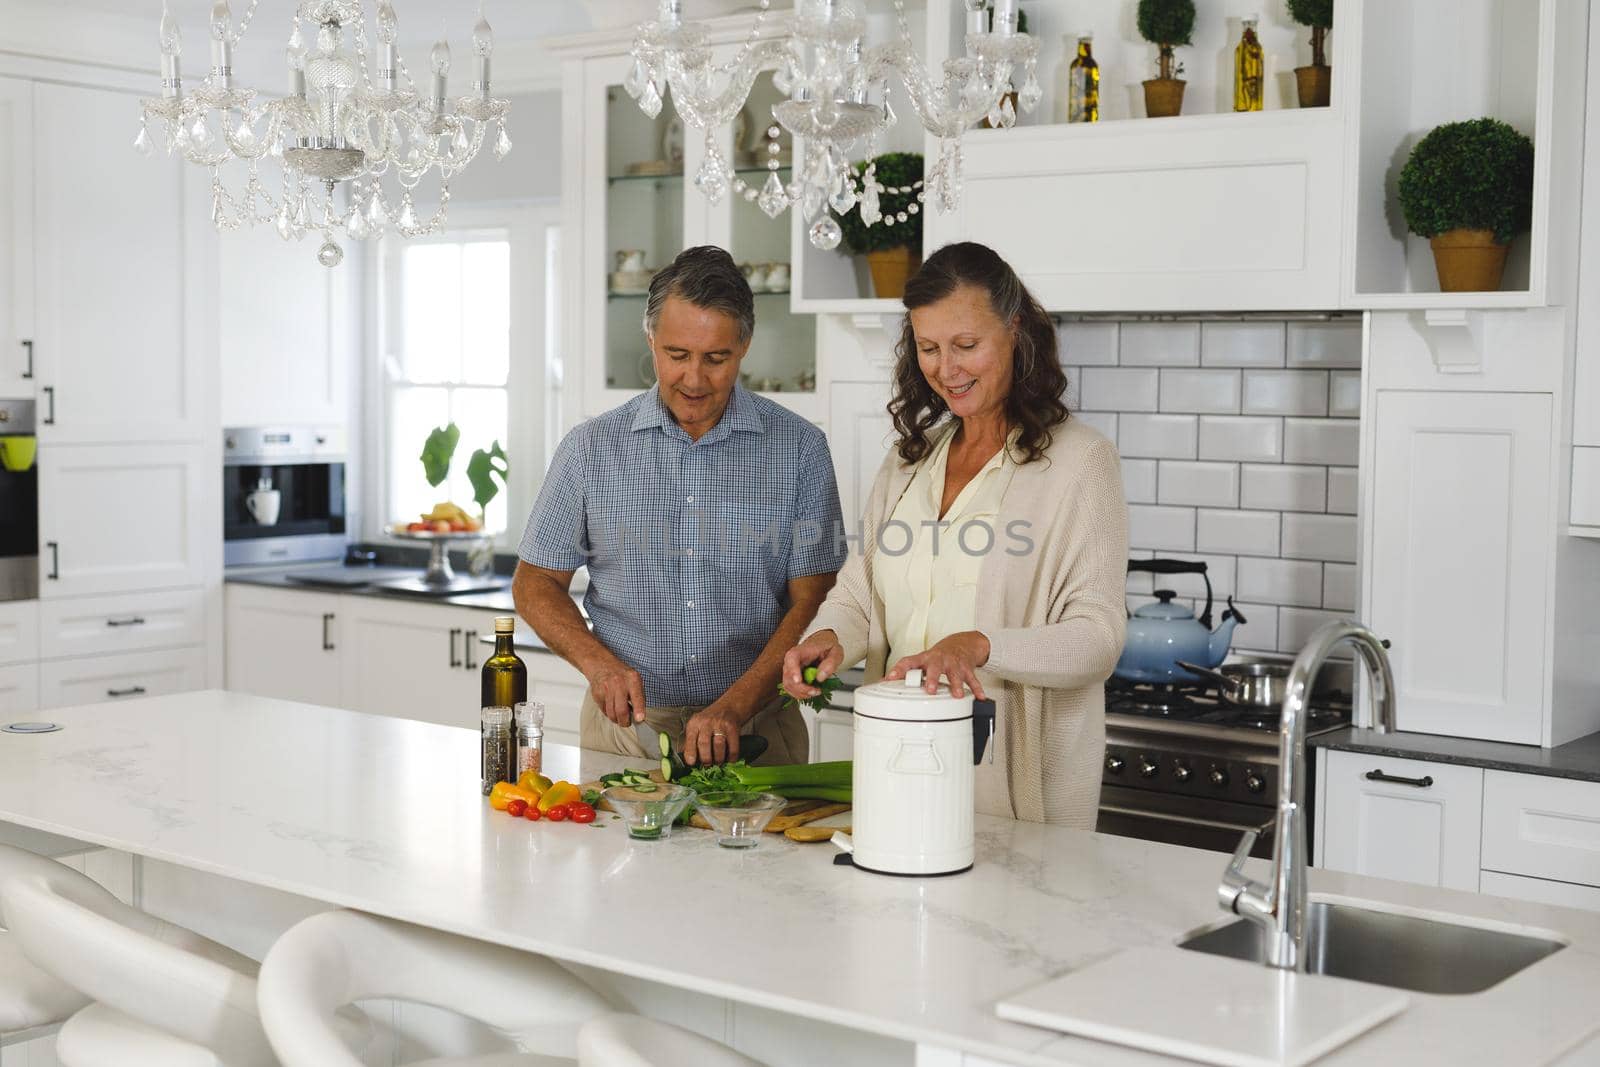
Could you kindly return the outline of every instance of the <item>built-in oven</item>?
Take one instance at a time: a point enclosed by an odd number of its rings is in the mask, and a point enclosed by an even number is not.
[[[30,399],[0,399],[0,600],[35,599],[38,595],[38,474],[36,449],[34,400]]]
[[[243,427],[224,430],[223,491],[225,564],[232,565],[342,558],[347,542],[346,459],[344,430],[338,427],[296,426],[292,427]]]

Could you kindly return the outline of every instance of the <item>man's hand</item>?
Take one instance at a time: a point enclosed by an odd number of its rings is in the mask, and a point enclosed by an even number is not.
[[[645,720],[645,702],[641,674],[613,656],[610,660],[585,673],[595,701],[604,715],[620,727],[630,729],[634,723]]]
[[[816,681],[823,681],[836,673],[842,664],[844,650],[833,630],[820,630],[784,654],[782,684],[791,697],[802,700],[819,695],[822,690],[805,682],[803,672],[806,667],[816,666]]]
[[[903,679],[911,669],[922,669],[924,678],[923,689],[930,694],[936,693],[941,676],[948,680],[952,697],[962,697],[968,687],[977,699],[987,700],[976,671],[986,663],[990,653],[990,641],[979,631],[967,631],[951,635],[922,653],[902,658],[883,676],[885,681]]]
[[[714,704],[693,715],[686,721],[682,751],[683,761],[692,766],[718,764],[739,758],[739,734],[744,722],[732,712]]]

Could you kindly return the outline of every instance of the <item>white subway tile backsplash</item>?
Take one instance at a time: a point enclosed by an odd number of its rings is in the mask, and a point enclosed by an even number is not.
[[[1234,650],[1265,652],[1276,652],[1279,607],[1272,605],[1241,602],[1235,599],[1235,609],[1244,616],[1244,621],[1237,626],[1233,635],[1232,646]]]
[[[1159,552],[1158,557],[1203,562],[1207,565],[1206,577],[1210,578],[1214,601],[1213,620],[1219,617],[1224,599],[1235,592],[1236,574],[1236,559],[1231,556],[1198,555],[1180,552]],[[1195,599],[1201,611],[1204,607],[1206,591],[1205,579],[1196,573],[1153,576],[1155,588],[1174,590],[1180,598]]]
[[[1243,372],[1242,410],[1245,414],[1274,415],[1327,415],[1329,401],[1328,372],[1309,370],[1248,370]]]
[[[1197,417],[1192,415],[1168,415],[1128,414],[1121,417],[1117,443],[1123,456],[1150,458],[1192,459],[1196,457]]]
[[[1289,323],[1287,329],[1287,366],[1292,367],[1359,368],[1361,364],[1362,330],[1360,321],[1325,323]]]
[[[1071,417],[1079,419],[1097,431],[1113,443],[1118,443],[1118,417],[1116,413],[1081,411],[1073,411]]]
[[[1286,558],[1351,563],[1355,562],[1358,534],[1355,517],[1342,515],[1304,514],[1291,512],[1283,514],[1280,556]]]
[[[1322,602],[1322,564],[1317,562],[1250,557],[1243,557],[1238,560],[1237,575],[1237,592],[1240,597],[1258,602],[1292,606],[1319,607]]]
[[[1131,504],[1152,504],[1157,502],[1157,461],[1149,459],[1123,459],[1120,464],[1124,483],[1126,501]]]
[[[1331,513],[1355,515],[1358,510],[1358,473],[1355,467],[1334,467],[1328,469],[1328,487],[1327,510]]]
[[[1348,614],[1337,611],[1315,610],[1293,607],[1284,607],[1279,610],[1278,643],[1280,651],[1297,653],[1307,644],[1313,632],[1323,624],[1348,618]]]
[[[1284,424],[1282,419],[1266,417],[1202,416],[1200,420],[1198,457],[1205,460],[1238,461],[1277,461],[1284,457]]]
[[[1359,421],[1350,419],[1325,419],[1289,418],[1284,421],[1282,458],[1284,462],[1350,466],[1357,465],[1359,452]]]
[[[1242,468],[1240,506],[1244,508],[1278,511],[1322,511],[1326,500],[1326,467],[1255,464],[1245,464]]]
[[[1283,367],[1285,363],[1285,325],[1281,323],[1204,323],[1201,328],[1201,365],[1209,367]]]
[[[1079,322],[1063,324],[1058,331],[1061,362],[1066,364],[1103,366],[1117,364],[1118,338],[1118,323]]]
[[[1197,516],[1195,549],[1199,552],[1267,556],[1277,556],[1279,545],[1280,514],[1274,512],[1259,512],[1201,509]]]
[[[1330,375],[1330,389],[1328,414],[1332,416],[1354,418],[1359,416],[1362,394],[1361,375],[1359,371],[1332,371]]]
[[[1130,548],[1161,550],[1194,551],[1195,546],[1196,512],[1191,508],[1139,505],[1129,505],[1128,510]]]
[[[1082,406],[1081,395],[1082,372],[1080,367],[1063,365],[1063,371],[1067,380],[1067,385],[1062,397],[1070,411],[1076,411]]]
[[[1327,610],[1355,612],[1358,593],[1358,568],[1352,564],[1327,563],[1324,568],[1323,608]]]
[[[1125,323],[1121,325],[1118,363],[1123,366],[1199,366],[1200,331],[1198,323]]]
[[[1240,409],[1240,372],[1236,370],[1224,370],[1162,369],[1160,373],[1159,408],[1164,412],[1237,414]]]
[[[1084,370],[1081,390],[1082,406],[1090,410],[1122,412],[1152,412],[1157,410],[1160,372],[1153,368],[1118,368],[1092,367]]]
[[[1178,461],[1161,461],[1159,475],[1159,501],[1163,504],[1232,508],[1239,504],[1239,466],[1231,463],[1209,463]]]

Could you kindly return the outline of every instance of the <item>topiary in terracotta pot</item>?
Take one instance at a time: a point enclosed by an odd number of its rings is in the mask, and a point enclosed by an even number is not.
[[[1181,64],[1175,66],[1174,47],[1190,45],[1196,11],[1193,0],[1139,0],[1137,11],[1137,26],[1141,36],[1158,47],[1158,77],[1143,82],[1148,117],[1171,117],[1180,113],[1186,83],[1175,75],[1183,73]]]
[[[903,296],[905,283],[921,264],[923,230],[920,203],[913,188],[924,176],[924,157],[917,153],[891,152],[856,164],[857,174],[864,174],[869,162],[873,165],[877,183],[886,188],[879,198],[880,220],[869,226],[862,220],[858,207],[836,216],[842,231],[841,251],[866,257],[876,297],[898,299]]]
[[[1326,61],[1325,42],[1327,32],[1332,28],[1334,0],[1286,0],[1289,13],[1297,23],[1311,27],[1312,62],[1310,66],[1295,68],[1299,99],[1301,108],[1329,106],[1331,93],[1331,68]]]

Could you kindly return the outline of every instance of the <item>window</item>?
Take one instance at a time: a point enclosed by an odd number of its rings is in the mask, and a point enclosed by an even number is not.
[[[556,320],[561,280],[551,266],[559,241],[559,205],[551,201],[510,205],[452,205],[449,228],[437,237],[410,240],[384,239],[378,259],[377,309],[378,345],[367,392],[369,477],[363,490],[366,537],[381,539],[393,521],[408,521],[447,499],[474,513],[478,510],[466,472],[471,453],[498,440],[508,457],[509,483],[490,503],[485,520],[501,551],[514,550],[554,449],[563,432],[562,367]],[[454,420],[461,432],[447,481],[436,488],[427,484],[419,457],[429,432]]]

